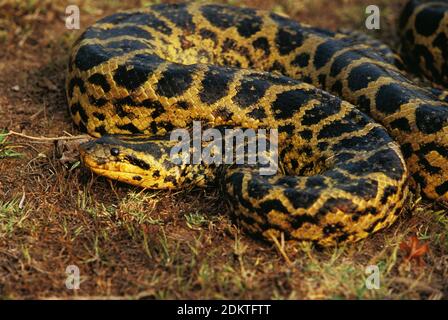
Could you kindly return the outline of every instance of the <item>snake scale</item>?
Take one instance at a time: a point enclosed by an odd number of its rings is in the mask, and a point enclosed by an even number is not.
[[[306,25],[271,12],[218,4],[179,3],[153,5],[146,8],[116,13],[100,20],[85,30],[74,44],[70,55],[66,88],[70,113],[76,125],[98,139],[81,146],[81,157],[85,165],[98,174],[146,188],[179,189],[191,184],[205,185],[219,183],[240,224],[251,233],[269,239],[282,236],[287,240],[309,241],[322,246],[356,241],[392,224],[401,212],[408,194],[408,185],[419,187],[426,198],[448,200],[448,104],[443,90],[418,86],[402,71],[400,58],[384,45],[347,33],[338,33]],[[168,155],[169,142],[166,137],[175,128],[190,127],[194,119],[211,126],[229,126],[243,128],[278,128],[279,159],[283,169],[271,176],[263,176],[252,166],[174,165]],[[448,80],[447,64],[448,6],[445,2],[413,1],[408,3],[400,19],[404,51],[410,55],[405,60],[443,86]]]

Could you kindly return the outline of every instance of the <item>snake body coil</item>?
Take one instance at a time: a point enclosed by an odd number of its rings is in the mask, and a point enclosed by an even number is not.
[[[396,57],[385,47],[374,48],[361,38],[311,27],[269,12],[221,5],[187,4],[160,4],[137,10],[118,13],[102,19],[86,30],[75,43],[70,57],[67,81],[67,95],[71,114],[77,126],[100,139],[82,146],[83,162],[96,173],[146,188],[180,188],[189,183],[204,184],[217,178],[234,207],[236,215],[248,231],[270,238],[284,234],[286,239],[307,240],[323,245],[358,240],[393,223],[402,209],[407,193],[408,169],[414,186],[418,183],[428,198],[446,200],[448,196],[448,105],[436,95],[437,90],[422,88],[413,83],[394,64]],[[210,126],[228,126],[246,128],[277,128],[279,133],[279,156],[284,171],[272,176],[260,176],[256,168],[249,166],[228,166],[223,168],[201,165],[174,165],[169,157],[170,141],[162,137],[176,128],[190,127],[194,120],[200,120]],[[370,117],[384,125],[395,140],[390,137],[385,128],[373,121]]]

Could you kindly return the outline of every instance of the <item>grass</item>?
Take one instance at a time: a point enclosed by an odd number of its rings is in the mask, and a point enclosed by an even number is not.
[[[177,193],[144,191],[92,175],[76,161],[66,164],[59,161],[52,143],[37,142],[6,135],[11,130],[35,136],[62,136],[67,132],[77,135],[67,112],[63,84],[67,56],[70,45],[80,32],[66,30],[60,17],[64,16],[66,1],[20,1],[6,0],[0,6],[0,43],[4,49],[0,53],[0,73],[9,75],[0,79],[0,202],[0,299],[40,298],[67,298],[176,299],[180,298],[293,299],[439,299],[448,297],[448,216],[446,207],[413,197],[408,208],[394,226],[356,244],[321,250],[306,244],[279,243],[280,247],[255,240],[240,230],[216,190],[185,190]],[[287,13],[304,22],[334,29],[341,27],[362,28],[367,0],[331,0],[332,10],[327,10],[329,0],[278,1],[246,0],[229,2]],[[81,10],[82,29],[102,16],[123,8],[140,7],[149,1],[101,2],[85,0],[76,2]],[[394,20],[402,2],[380,0],[377,4],[382,10],[382,30],[370,33],[392,43],[396,42]],[[431,247],[423,266],[406,263],[398,244],[414,235]],[[66,269],[70,265],[79,266],[82,281],[79,290],[69,290],[65,287]],[[378,265],[381,275],[380,290],[366,290],[366,267],[370,265]]]
[[[25,208],[24,203],[25,198],[23,197],[20,199],[14,199],[6,202],[0,201],[0,236],[4,237],[13,234],[18,228],[22,227],[23,222],[28,218],[30,211]]]
[[[23,154],[15,150],[17,147],[7,142],[8,132],[3,132],[5,133],[0,132],[0,159],[5,158],[21,157]]]

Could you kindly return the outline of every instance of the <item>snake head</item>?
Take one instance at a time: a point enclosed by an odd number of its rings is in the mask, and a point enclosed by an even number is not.
[[[96,174],[112,179],[145,188],[154,189],[177,189],[185,186],[188,182],[192,184],[194,176],[187,169],[185,165],[179,165],[173,162],[170,158],[170,148],[174,142],[166,139],[152,137],[141,135],[106,135],[100,138],[80,145],[80,153],[83,164]]]

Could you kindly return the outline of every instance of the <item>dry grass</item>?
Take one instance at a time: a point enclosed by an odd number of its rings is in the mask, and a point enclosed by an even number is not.
[[[283,253],[293,262],[289,266],[275,247],[252,239],[233,225],[228,211],[215,190],[191,190],[174,193],[143,191],[95,176],[79,166],[65,166],[55,159],[53,145],[0,134],[0,297],[4,299],[29,298],[191,298],[356,299],[387,298],[439,299],[448,297],[448,223],[447,208],[420,200],[414,195],[408,209],[394,226],[354,245],[318,251],[305,244],[297,246],[286,244]],[[0,132],[10,130],[37,136],[59,136],[67,132],[77,134],[67,113],[63,88],[65,65],[70,44],[79,32],[64,29],[65,1],[7,1],[0,2],[0,104]],[[246,0],[242,4],[288,13],[308,23],[331,28],[342,27],[362,28],[367,0],[278,1]],[[81,25],[85,27],[96,19],[120,8],[140,6],[150,1],[116,1],[99,3],[87,0],[78,2],[81,9]],[[398,244],[412,235],[416,235],[431,246],[423,267],[406,263]],[[379,4],[383,10],[382,31],[377,35],[391,43],[395,42],[394,19],[402,2],[381,0]],[[365,267],[376,263],[381,271],[381,286],[379,290],[368,290],[365,286]],[[80,268],[82,281],[79,290],[68,290],[65,285],[66,267],[73,264]]]

